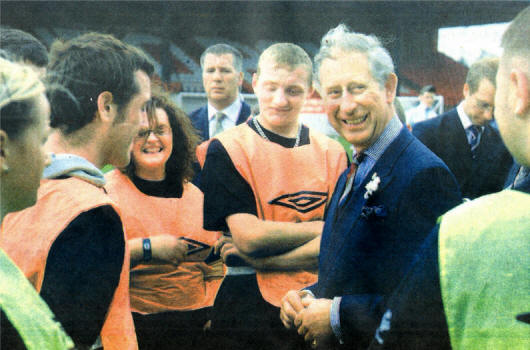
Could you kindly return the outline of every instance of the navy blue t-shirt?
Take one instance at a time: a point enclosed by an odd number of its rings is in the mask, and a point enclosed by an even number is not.
[[[204,167],[201,173],[201,189],[204,194],[204,229],[214,231],[229,231],[225,219],[232,214],[243,213],[257,215],[257,211],[254,194],[251,187],[236,169],[226,150],[219,140],[213,139],[209,145],[205,162]],[[293,148],[296,142],[296,138],[287,138],[274,133],[261,126],[265,134],[270,141],[278,144],[286,148]],[[309,134],[309,130],[306,126],[302,125],[299,145],[306,145],[310,143]],[[251,129],[258,133],[251,119],[247,124]]]

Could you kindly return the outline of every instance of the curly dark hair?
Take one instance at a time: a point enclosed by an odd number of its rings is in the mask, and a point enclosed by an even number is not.
[[[172,133],[173,146],[171,155],[166,163],[166,179],[176,186],[182,186],[182,184],[191,180],[194,175],[193,164],[196,158],[195,151],[200,139],[187,114],[182,110],[172,101],[167,92],[157,86],[153,86],[151,99],[146,106],[150,125],[153,129],[157,125],[156,112],[157,107],[163,109],[167,114]],[[131,157],[131,163],[122,171],[131,178],[135,174],[136,166],[134,161],[134,157]]]

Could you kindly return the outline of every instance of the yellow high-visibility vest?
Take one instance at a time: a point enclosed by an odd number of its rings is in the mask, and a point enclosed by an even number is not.
[[[11,323],[15,327],[28,350],[54,350],[71,349],[74,347],[74,343],[64,331],[60,323],[54,320],[54,316],[49,308],[23,274],[7,255],[0,248],[0,306]]]
[[[516,320],[516,315],[530,311],[530,195],[519,191],[506,190],[495,194],[485,196],[457,207],[443,216],[440,226],[439,245],[440,280],[445,313],[453,349],[530,349],[530,325]]]

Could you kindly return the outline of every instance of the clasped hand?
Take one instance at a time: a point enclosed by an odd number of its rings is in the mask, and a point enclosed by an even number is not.
[[[263,267],[263,259],[251,257],[241,252],[234,243],[232,236],[223,236],[217,240],[214,246],[214,252],[220,255],[221,259],[226,263],[229,257],[233,259],[237,257],[244,261],[251,266],[258,269]]]
[[[331,328],[330,315],[332,300],[323,298],[319,299],[316,298],[306,291],[297,291],[291,290],[283,297],[280,313],[280,318],[282,322],[287,329],[291,329],[295,328],[300,335],[303,336],[305,341],[310,343],[311,347],[315,349],[321,348],[322,349],[328,348],[329,343],[333,341],[333,332]]]
[[[174,236],[165,234],[167,235],[159,235],[150,237],[151,241],[153,256],[153,260],[159,260],[177,265],[185,260],[186,257],[187,247],[186,243],[180,239]]]

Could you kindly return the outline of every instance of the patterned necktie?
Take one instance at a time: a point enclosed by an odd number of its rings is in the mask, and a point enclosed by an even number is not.
[[[355,175],[357,171],[358,167],[364,159],[365,155],[363,152],[361,152],[354,155],[352,162],[350,165],[348,174],[347,175],[347,181],[345,189],[341,197],[340,202],[341,206],[343,203],[344,205],[345,199],[351,191],[353,187],[353,184],[355,179]]]
[[[215,115],[215,123],[214,130],[211,136],[212,137],[223,131],[222,123],[226,116],[225,114],[221,112],[217,112]]]
[[[530,174],[530,168],[528,167],[521,166],[515,179],[513,184],[512,188],[515,188],[525,180]]]
[[[482,130],[480,126],[474,125],[472,125],[467,128],[467,132],[466,135],[472,152],[476,151],[475,150],[478,146],[480,142]]]

